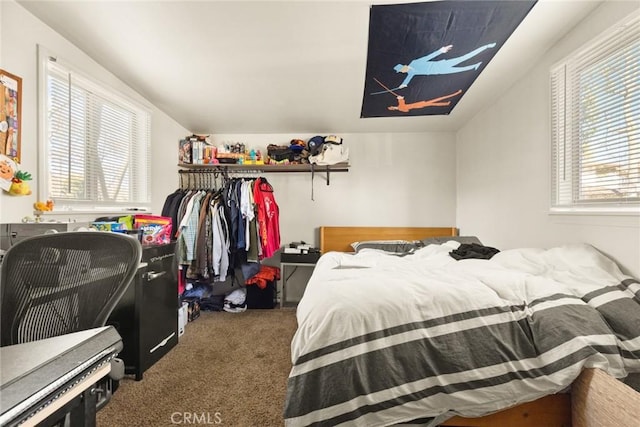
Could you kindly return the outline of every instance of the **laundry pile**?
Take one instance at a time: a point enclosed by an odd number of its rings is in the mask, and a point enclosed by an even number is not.
[[[275,307],[276,299],[276,284],[280,276],[280,268],[253,263],[246,263],[241,270],[234,272],[230,287],[222,290],[214,284],[205,281],[187,279],[187,285],[180,299],[182,303],[188,303],[190,307],[197,306],[198,310],[207,311],[224,311],[232,313],[240,313],[250,309],[271,309]],[[249,277],[242,283],[237,277]]]
[[[292,139],[289,145],[280,145],[270,144],[267,148],[267,162],[270,164],[307,164],[330,165],[339,163],[348,162],[349,150],[343,144],[342,138],[335,135],[321,136],[318,135],[311,138],[306,142],[301,139]]]

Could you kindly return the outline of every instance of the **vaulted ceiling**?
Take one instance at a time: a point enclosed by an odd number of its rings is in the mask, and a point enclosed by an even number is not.
[[[455,131],[525,74],[550,47],[598,5],[601,1],[540,0],[488,65],[450,115],[394,118],[360,118],[367,56],[369,8],[371,4],[407,3],[409,1],[316,0],[260,1],[18,1],[18,3],[62,35],[188,130],[199,133],[318,133]]]

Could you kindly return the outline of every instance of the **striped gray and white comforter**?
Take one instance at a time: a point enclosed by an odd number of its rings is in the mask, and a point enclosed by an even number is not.
[[[619,378],[640,370],[640,282],[621,273],[616,264],[589,245],[570,245],[546,250],[534,249],[504,250],[489,260],[455,260],[447,254],[459,244],[449,242],[442,245],[430,245],[408,256],[399,257],[372,250],[365,250],[355,255],[332,252],[321,257],[297,309],[298,328],[291,345],[293,367],[290,373],[284,412],[286,426],[332,426],[341,424],[367,427],[385,426],[426,417],[434,425],[454,415],[475,417],[565,390],[585,367],[600,368]]]

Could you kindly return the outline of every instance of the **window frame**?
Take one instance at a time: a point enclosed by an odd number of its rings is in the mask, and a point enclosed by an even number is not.
[[[38,152],[38,200],[45,200],[52,198],[56,204],[55,210],[44,214],[85,213],[119,213],[135,211],[139,212],[149,211],[151,204],[151,128],[152,114],[151,109],[147,104],[134,100],[121,89],[117,89],[107,84],[99,78],[95,77],[61,57],[53,53],[41,45],[38,45]],[[142,124],[143,131],[142,140],[142,146],[133,144],[136,150],[145,150],[139,158],[137,166],[130,170],[132,180],[140,179],[142,174],[143,183],[140,197],[147,200],[131,201],[99,201],[95,192],[95,188],[88,190],[87,195],[91,198],[81,200],[65,199],[57,200],[49,195],[49,175],[50,145],[48,139],[48,112],[47,108],[48,96],[48,64],[50,58],[55,58],[56,62],[82,80],[82,90],[94,89],[100,96],[107,94],[105,98],[108,102],[113,102],[120,107],[126,107],[136,111],[138,115],[144,115],[146,122]]]
[[[608,200],[602,199],[591,201],[580,199],[579,194],[581,182],[580,169],[581,155],[580,151],[582,139],[578,136],[574,140],[571,136],[579,133],[574,129],[579,125],[571,121],[577,116],[576,112],[582,106],[572,104],[574,97],[571,91],[579,85],[576,81],[582,74],[578,73],[571,79],[568,72],[577,60],[582,60],[592,51],[612,41],[624,31],[623,39],[632,42],[640,27],[640,12],[636,12],[609,28],[551,67],[549,73],[550,137],[551,141],[550,148],[550,214],[640,215],[640,199],[636,198],[626,201],[622,198]],[[581,64],[581,72],[589,66],[601,64],[604,58],[591,57],[587,65]],[[564,201],[559,194],[564,190],[572,195]],[[638,149],[637,135],[631,134],[631,138],[635,135],[633,148]]]

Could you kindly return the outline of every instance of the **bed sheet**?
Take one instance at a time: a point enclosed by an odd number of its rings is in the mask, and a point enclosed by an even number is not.
[[[501,251],[490,260],[455,260],[448,255],[460,243],[452,242],[430,245],[402,258],[371,249],[352,254],[333,252],[321,256],[297,309],[298,328],[291,343],[293,367],[289,376],[284,413],[286,426],[387,426],[426,417],[434,426],[455,415],[477,417],[565,390],[585,367],[600,368],[619,379],[640,370],[640,282],[622,274],[616,264],[589,245],[570,245],[549,249],[526,248]]]

